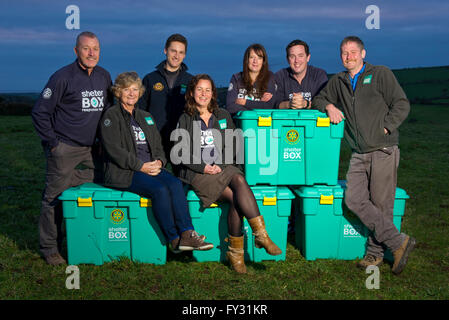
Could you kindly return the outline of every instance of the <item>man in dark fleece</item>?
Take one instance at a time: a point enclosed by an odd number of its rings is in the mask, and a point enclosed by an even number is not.
[[[276,72],[275,77],[277,87],[276,96],[276,104],[278,108],[283,109],[289,108],[294,109],[310,108],[312,100],[326,84],[328,80],[326,72],[322,69],[309,65],[311,56],[308,44],[301,40],[293,40],[286,46],[286,56],[289,66]]]
[[[167,159],[170,159],[170,150],[172,146],[170,139],[170,134],[176,127],[179,117],[183,113],[185,104],[185,95],[188,84],[192,78],[191,74],[187,72],[188,68],[183,62],[187,52],[187,41],[185,37],[179,34],[173,34],[167,40],[164,48],[164,52],[166,59],[156,66],[156,70],[146,75],[143,79],[143,84],[145,88],[145,94],[139,99],[138,107],[149,112],[153,115],[156,125],[161,135],[163,145]]]
[[[394,261],[392,268],[393,274],[400,274],[406,265],[409,254],[415,246],[415,239],[398,231],[393,222],[393,211],[397,179],[397,170],[400,158],[398,145],[399,141],[398,128],[409,114],[410,106],[405,94],[391,70],[384,66],[374,66],[364,61],[366,53],[362,40],[354,36],[344,38],[340,46],[341,60],[346,70],[335,75],[313,100],[312,105],[328,115],[332,123],[339,123],[345,117],[345,137],[353,150],[347,174],[347,187],[345,193],[345,202],[348,208],[358,216],[363,224],[371,231],[364,259],[358,262],[357,266],[365,269],[369,266],[379,266],[383,261],[385,249],[389,249],[393,253]]]
[[[41,139],[47,161],[45,188],[43,192],[40,218],[39,223],[40,249],[47,263],[51,265],[65,264],[66,262],[60,254],[62,239],[61,233],[62,213],[62,207],[58,197],[65,189],[87,182],[92,182],[94,175],[94,163],[92,155],[92,146],[96,139],[97,127],[103,111],[111,104],[112,95],[108,94],[108,90],[112,83],[109,72],[98,66],[100,51],[99,41],[95,34],[87,31],[79,34],[77,38],[74,50],[77,57],[76,61],[56,71],[49,80],[32,110],[32,120],[38,134]],[[87,169],[79,169],[78,165],[82,165]]]

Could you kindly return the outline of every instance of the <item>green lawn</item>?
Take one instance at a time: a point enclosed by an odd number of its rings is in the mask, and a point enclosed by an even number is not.
[[[413,105],[410,115],[401,128],[401,158],[398,185],[410,195],[401,229],[417,238],[418,244],[412,254],[406,269],[400,276],[393,276],[387,263],[381,266],[380,290],[368,290],[364,285],[368,275],[355,267],[354,261],[325,260],[306,261],[294,244],[294,235],[289,235],[286,262],[247,263],[249,275],[236,275],[226,264],[211,262],[203,263],[195,262],[189,254],[174,255],[169,252],[167,264],[161,266],[134,263],[126,259],[101,266],[80,265],[80,290],[68,290],[65,285],[67,276],[65,266],[50,267],[42,260],[38,251],[38,239],[37,224],[39,216],[41,194],[44,182],[45,162],[39,139],[34,132],[30,117],[8,116],[0,117],[0,146],[3,162],[0,170],[0,300],[13,299],[255,299],[449,299],[449,189],[448,184],[449,142],[449,107]],[[347,144],[343,142],[341,154],[340,178],[344,178],[350,154]]]

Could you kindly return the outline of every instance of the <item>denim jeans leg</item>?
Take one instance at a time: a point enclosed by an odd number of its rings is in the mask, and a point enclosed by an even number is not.
[[[169,242],[179,237],[179,234],[175,223],[171,196],[169,190],[166,185],[161,179],[157,179],[155,176],[151,176],[141,172],[134,172],[132,182],[128,190],[143,197],[151,198],[153,211],[156,219],[162,231]]]
[[[181,232],[194,229],[189,211],[186,196],[183,187],[182,183],[179,179],[163,169],[160,174],[156,177],[163,181],[169,189],[172,201],[173,213],[174,219],[178,228],[179,232]]]

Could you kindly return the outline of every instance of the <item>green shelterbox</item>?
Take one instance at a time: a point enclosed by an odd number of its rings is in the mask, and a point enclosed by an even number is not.
[[[326,114],[315,110],[299,110],[257,109],[249,111],[241,111],[235,117],[237,126],[243,130],[244,144],[244,165],[245,175],[249,185],[265,184],[274,185],[309,185],[322,184],[337,185],[341,141],[344,130],[344,120],[338,124],[331,124]]]
[[[243,229],[245,246],[245,260],[257,262],[265,260],[274,260],[278,261],[285,260],[287,241],[288,218],[290,214],[292,201],[294,197],[293,193],[286,187],[260,186],[251,187],[256,200],[261,214],[264,218],[267,231],[270,237],[278,246],[282,251],[282,254],[278,256],[272,256],[267,254],[264,249],[256,248],[254,244],[254,236],[247,220],[244,219]],[[208,208],[203,208],[197,196],[193,190],[187,192],[187,198],[189,205],[189,209],[195,230],[208,238],[205,240],[214,244],[214,248],[207,251],[193,251],[193,257],[198,261],[225,261],[228,244],[224,241],[228,234],[227,220],[228,204],[214,204]]]
[[[80,186],[68,189],[58,199],[62,200],[64,221],[66,225],[68,260],[69,265],[86,264],[93,264],[98,265],[125,257],[137,262],[157,264],[166,264],[166,241],[154,216],[151,205],[151,200],[143,198],[133,193],[115,190],[91,183],[87,183]]]
[[[364,256],[366,250],[367,238],[369,234],[369,230],[364,226],[356,215],[347,209],[344,203],[344,199],[345,181],[339,181],[339,184],[334,186],[304,186],[293,189],[297,197],[295,200],[295,235],[296,245],[301,251],[306,260],[327,259],[353,260]],[[402,218],[405,211],[405,202],[409,197],[403,189],[397,187],[395,197],[393,219],[394,224],[400,232]],[[391,259],[391,253],[387,251],[384,258]]]

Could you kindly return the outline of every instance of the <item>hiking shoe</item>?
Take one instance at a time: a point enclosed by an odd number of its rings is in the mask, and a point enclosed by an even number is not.
[[[398,275],[402,272],[405,267],[410,253],[414,248],[416,241],[415,239],[406,235],[406,237],[404,241],[397,251],[396,249],[393,253],[394,261],[392,269],[393,274]]]
[[[192,230],[186,230],[188,231],[184,231],[181,235],[181,238],[178,246],[178,250],[182,251],[201,250],[209,250],[213,248],[213,245],[204,241],[205,237],[201,235],[199,235],[196,231]]]
[[[53,253],[55,254],[51,254],[45,257],[47,264],[57,266],[55,265],[60,265],[67,264],[66,260],[58,253]]]
[[[358,268],[365,269],[369,266],[376,266],[378,267],[382,265],[383,263],[383,257],[377,257],[373,255],[369,254],[367,254],[362,260],[358,261],[356,265]]]

